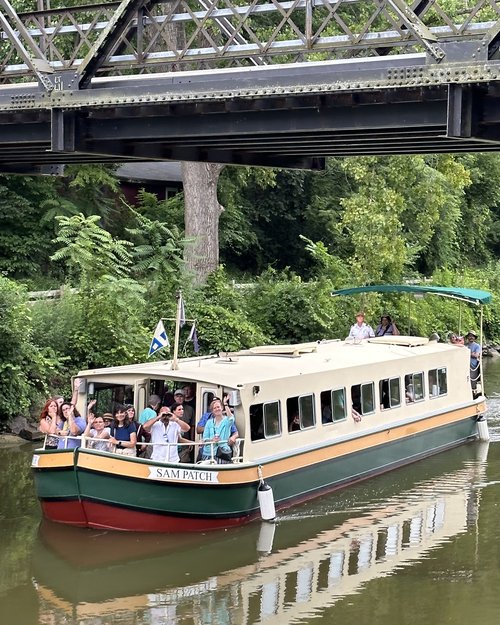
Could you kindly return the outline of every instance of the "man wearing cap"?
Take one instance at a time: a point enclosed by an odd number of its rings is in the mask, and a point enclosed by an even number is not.
[[[371,326],[364,322],[365,316],[364,312],[360,311],[356,314],[356,323],[352,325],[349,333],[348,338],[352,338],[358,340],[370,338],[375,336],[374,332]]]
[[[183,405],[184,413],[182,419],[186,424],[187,422],[190,426],[194,425],[194,411],[193,407],[185,403],[185,394],[184,389],[180,388],[175,390],[174,395],[174,404],[172,404],[172,409],[177,404]]]

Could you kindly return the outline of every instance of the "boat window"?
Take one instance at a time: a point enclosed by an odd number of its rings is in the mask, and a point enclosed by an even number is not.
[[[375,411],[375,405],[374,382],[369,383],[354,385],[351,388],[351,397],[353,410],[361,415],[366,415]]]
[[[340,389],[328,390],[322,392],[320,396],[322,416],[322,423],[327,424],[346,419],[346,413],[345,388]]]
[[[265,438],[268,438],[281,435],[280,404],[278,400],[273,402],[268,402],[264,404],[264,432]]]
[[[424,376],[423,372],[419,372],[405,375],[405,388],[406,404],[410,403],[420,401],[424,399]]]
[[[301,430],[302,429],[313,427],[315,424],[314,395],[309,395],[299,397],[299,408]]]
[[[251,440],[254,441],[281,436],[281,413],[279,401],[272,401],[261,404],[255,404],[250,406],[250,422]]]
[[[287,398],[287,413],[288,431],[291,432],[309,428],[315,425],[314,394],[300,396]]]
[[[440,368],[438,369],[429,370],[428,375],[429,391],[429,395],[431,398],[436,397],[447,394],[447,373],[446,368]]]
[[[107,412],[113,412],[116,405],[119,404],[134,404],[134,387],[131,385],[120,385],[106,384],[95,382],[93,398],[97,400],[95,412],[101,414]]]
[[[401,399],[400,378],[388,378],[382,380],[379,382],[380,404],[382,410],[398,407],[401,405]]]
[[[361,384],[361,400],[362,414],[364,415],[375,411],[375,401],[374,386],[373,382],[368,384]]]

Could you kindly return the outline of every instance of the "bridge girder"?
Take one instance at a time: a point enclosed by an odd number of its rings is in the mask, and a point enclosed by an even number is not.
[[[258,1],[246,7],[225,5],[226,0],[178,0],[174,3],[152,0],[123,0],[120,5],[96,5],[108,19],[99,22],[99,12],[91,24],[63,25],[62,11],[86,12],[85,6],[16,15],[7,0],[0,0],[0,38],[14,46],[0,62],[0,172],[33,172],[71,162],[120,162],[138,160],[190,160],[278,167],[323,168],[325,156],[500,150],[500,123],[494,110],[499,104],[500,62],[497,58],[500,35],[500,6],[495,20],[481,21],[481,9],[493,6],[486,0],[478,0],[460,25],[445,18],[443,25],[435,25],[434,0],[416,0],[411,6],[402,0],[373,0],[375,11],[359,34],[347,25],[342,36],[328,34],[314,22],[314,11],[331,11],[330,19],[356,0],[297,0],[275,4]],[[284,40],[278,27],[268,42],[258,42],[254,24],[260,15],[271,16],[276,11],[282,27],[292,29],[298,40]],[[294,53],[354,57],[301,63],[275,63]],[[56,47],[65,34],[80,38],[67,59]],[[157,72],[159,65],[178,70],[196,62],[209,64],[204,70]],[[386,20],[394,30],[370,32],[374,18]],[[190,24],[194,33],[183,38],[174,32],[179,25]],[[216,69],[219,62],[247,64],[236,68]],[[306,16],[303,27],[293,15],[299,10]],[[152,7],[168,6],[170,10],[153,14]],[[162,49],[146,41],[148,35],[153,42],[163,41]],[[32,83],[18,82],[31,75],[38,80]],[[203,49],[200,39],[210,44]]]

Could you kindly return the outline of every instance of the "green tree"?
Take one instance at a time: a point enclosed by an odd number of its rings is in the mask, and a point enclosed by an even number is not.
[[[136,220],[136,227],[127,229],[127,233],[131,236],[135,243],[132,254],[133,262],[133,273],[140,278],[146,278],[153,282],[167,278],[173,274],[178,274],[183,266],[182,252],[185,242],[176,225],[169,227],[166,223],[157,219],[151,219],[130,208]]]
[[[0,352],[0,420],[4,420],[19,414],[27,415],[30,408],[38,402],[40,394],[48,392],[46,382],[54,371],[55,363],[48,355],[34,345],[32,339],[32,329],[30,309],[28,305],[25,290],[13,281],[0,276],[0,335],[2,339],[2,348]]]
[[[43,203],[50,201],[57,201],[57,196],[52,179],[15,176],[1,176],[0,181],[0,271],[9,276],[34,283],[38,277],[50,271],[49,257],[52,251],[52,239],[54,235],[53,225],[43,221]],[[57,276],[57,272],[52,268],[53,275]]]
[[[133,245],[128,241],[114,239],[109,232],[98,226],[99,216],[93,215],[86,217],[81,213],[72,217],[58,216],[59,231],[55,242],[61,246],[50,258],[55,261],[61,260],[65,262],[71,277],[79,279],[81,283],[91,282],[105,275],[123,277],[129,274],[132,258],[129,249]]]

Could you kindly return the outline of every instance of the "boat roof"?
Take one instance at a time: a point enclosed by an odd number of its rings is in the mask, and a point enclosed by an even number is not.
[[[106,368],[81,371],[80,376],[94,379],[119,376],[132,374],[137,377],[161,378],[176,379],[180,381],[194,381],[233,388],[280,379],[292,378],[302,375],[321,373],[327,371],[344,370],[351,367],[374,366],[391,361],[408,359],[417,356],[425,356],[446,351],[460,349],[453,345],[431,341],[424,337],[401,336],[386,336],[356,342],[348,339],[344,341],[330,340],[290,345],[279,345],[261,346],[238,352],[222,353],[214,356],[179,359],[178,369],[171,370],[171,361],[158,361]]]
[[[455,299],[478,305],[486,304],[492,302],[492,294],[488,291],[466,288],[420,285],[402,284],[404,285],[375,285],[349,288],[336,290],[331,293],[332,296],[346,296],[369,292],[380,292],[384,293],[391,292],[405,292],[417,294],[431,294]]]

